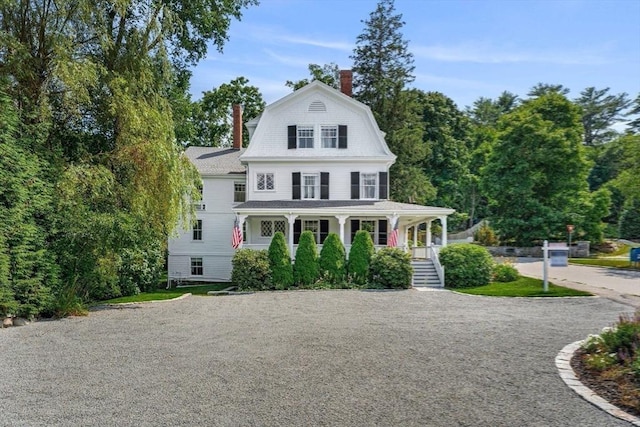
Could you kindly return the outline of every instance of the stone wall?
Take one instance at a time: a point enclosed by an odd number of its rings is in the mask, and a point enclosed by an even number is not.
[[[529,257],[542,258],[543,254],[541,246],[533,247],[521,247],[499,246],[497,247],[487,247],[488,251],[494,256],[501,257]],[[570,256],[577,258],[589,257],[590,241],[579,241],[572,244],[570,251]]]

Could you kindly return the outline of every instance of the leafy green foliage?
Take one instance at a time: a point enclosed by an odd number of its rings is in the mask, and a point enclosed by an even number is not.
[[[305,287],[311,286],[319,277],[318,253],[314,234],[308,230],[301,233],[295,257],[295,262],[293,267],[294,281],[298,286]]]
[[[292,88],[294,91],[303,87],[316,80],[320,81],[336,89],[340,89],[340,82],[339,69],[338,65],[334,63],[322,65],[314,64],[309,64],[308,67],[311,79],[303,79],[296,81],[287,80],[285,86]]]
[[[161,247],[156,245],[146,248],[126,248],[120,255],[120,264],[118,274],[119,281],[118,285],[122,296],[135,295],[141,292],[148,292],[156,289],[161,276],[164,270],[164,256]]]
[[[345,281],[346,275],[346,256],[345,249],[338,235],[330,232],[323,243],[323,246],[320,252],[319,263],[320,272],[323,278],[333,285],[341,284]]]
[[[497,282],[512,282],[518,280],[519,276],[518,270],[510,263],[502,263],[500,264],[496,264],[493,266],[492,277],[492,281]]]
[[[522,246],[530,246],[545,239],[563,237],[566,224],[586,224],[582,210],[583,202],[588,196],[586,179],[588,171],[588,166],[581,140],[581,127],[578,108],[560,94],[548,94],[526,102],[511,113],[505,115],[500,119],[498,136],[482,173],[482,186],[489,199],[492,213],[492,225],[497,229],[502,241],[509,242]]]
[[[620,237],[626,239],[640,239],[640,199],[633,199],[628,205],[628,206],[622,213],[620,218],[619,229]]]
[[[268,250],[269,261],[272,277],[272,282],[276,289],[289,289],[294,283],[293,272],[293,268],[287,244],[283,232],[276,232],[273,237]]]
[[[499,242],[496,236],[494,230],[490,226],[488,222],[484,222],[480,227],[475,234],[474,239],[475,241],[484,246],[497,246]]]
[[[232,284],[242,291],[253,290],[268,290],[273,289],[271,278],[271,274],[268,251],[264,250],[238,249],[234,255],[232,262],[233,268],[231,278]]]
[[[591,368],[602,370],[608,369],[615,365],[634,370],[637,363],[637,353],[640,348],[640,312],[636,311],[633,315],[624,314],[620,316],[618,321],[614,327],[606,328],[598,335],[591,335],[582,346],[583,350],[587,353],[585,361]]]
[[[374,253],[374,246],[369,232],[364,230],[359,230],[356,233],[350,249],[347,265],[348,273],[350,280],[357,285],[363,285],[367,282],[369,266]]]
[[[452,288],[463,288],[487,285],[492,280],[493,264],[493,259],[487,250],[483,247],[471,244],[454,244],[442,248],[440,252],[440,259],[441,263],[445,268],[445,286]]]
[[[249,80],[244,77],[238,77],[230,82],[221,85],[213,90],[204,92],[202,99],[194,103],[192,121],[195,129],[195,134],[192,140],[186,141],[189,145],[231,147],[233,143],[233,125],[232,108],[233,104],[241,104],[243,109],[242,113],[244,122],[261,114],[266,104],[258,88],[248,84]],[[247,147],[249,140],[249,135],[245,128],[243,132],[243,146]]]
[[[411,265],[411,255],[398,248],[382,248],[372,256],[369,268],[369,285],[375,288],[397,288],[406,289],[411,288],[412,282],[413,269]]]

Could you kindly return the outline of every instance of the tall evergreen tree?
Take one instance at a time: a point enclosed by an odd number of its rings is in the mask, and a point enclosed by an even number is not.
[[[616,95],[608,94],[609,88],[598,90],[594,87],[589,87],[582,91],[579,98],[574,101],[582,108],[582,121],[584,129],[584,144],[588,146],[599,145],[608,142],[616,136],[617,132],[610,127],[615,124],[622,121],[623,112],[631,103],[626,93],[621,93]]]

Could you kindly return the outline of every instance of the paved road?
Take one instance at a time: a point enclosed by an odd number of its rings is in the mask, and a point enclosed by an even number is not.
[[[612,324],[619,314],[631,308],[603,298],[559,299],[514,299],[467,296],[445,291],[423,292],[411,290],[390,292],[331,291],[277,292],[218,297],[193,297],[169,303],[156,303],[92,312],[90,316],[37,323],[24,327],[0,330],[0,426],[278,426],[568,426],[595,427],[628,425],[582,400],[560,380],[553,360],[562,347]]]
[[[570,265],[566,267],[549,267],[549,280],[556,284],[593,293],[633,307],[640,307],[640,271],[633,271],[621,269],[576,265]],[[518,258],[516,266],[521,274],[531,277],[543,278],[543,265],[542,260],[533,258]]]

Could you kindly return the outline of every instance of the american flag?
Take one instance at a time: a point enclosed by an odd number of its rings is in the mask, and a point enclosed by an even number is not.
[[[388,239],[387,246],[390,247],[396,247],[398,243],[398,224],[399,220],[396,220],[394,226],[390,235]]]
[[[242,231],[240,227],[238,219],[236,217],[234,224],[232,236],[232,247],[235,249],[239,248],[243,241],[243,236]]]

